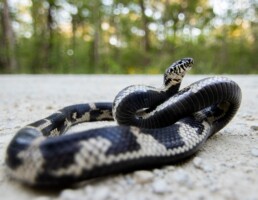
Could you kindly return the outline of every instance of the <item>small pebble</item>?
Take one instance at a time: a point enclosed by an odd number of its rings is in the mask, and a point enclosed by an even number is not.
[[[254,121],[255,120],[254,116],[248,114],[244,114],[243,117],[245,119],[249,121]]]
[[[233,193],[232,195],[233,191],[234,190],[225,189],[223,190],[221,190],[220,193],[221,194],[223,199],[236,199],[234,198],[233,197]]]
[[[180,184],[184,185],[188,185],[190,182],[189,176],[187,172],[184,170],[180,169],[176,171],[175,171],[173,175],[174,179]]]
[[[252,156],[258,157],[258,149],[256,148],[252,148],[251,151]]]
[[[121,179],[125,181],[125,184],[126,186],[133,185],[135,182],[132,178],[131,176],[125,176],[124,179]]]
[[[154,181],[152,185],[153,191],[154,192],[160,194],[166,193],[169,192],[169,189],[167,184],[164,180],[160,179],[155,181]]]
[[[203,170],[205,172],[209,172],[213,171],[213,169],[212,165],[209,164],[205,162],[202,158],[198,157],[195,157],[193,161],[194,166],[199,169]]]
[[[212,172],[214,170],[213,166],[209,164],[205,164],[203,167],[203,170],[206,172]]]
[[[71,200],[75,198],[76,198],[77,195],[76,194],[74,190],[68,189],[66,189],[62,191],[60,195],[60,199],[65,200]]]
[[[164,171],[163,171],[159,169],[154,169],[153,171],[154,175],[158,176],[159,177],[163,177],[164,175]]]
[[[91,185],[89,185],[84,188],[84,193],[93,193],[94,189]]]
[[[53,109],[53,106],[51,105],[49,105],[45,107],[47,108],[45,109],[49,110]]]
[[[104,200],[108,198],[110,196],[111,192],[109,188],[104,186],[103,186],[101,187],[100,187],[94,191],[94,195],[95,193],[94,198],[96,200]]]
[[[154,177],[154,174],[153,173],[149,171],[142,170],[140,171],[136,171],[133,175],[133,176],[136,181],[137,182],[142,184],[147,183],[153,181]]]
[[[120,200],[121,198],[121,192],[120,194],[116,192],[114,193],[113,191],[107,199],[113,200]],[[96,200],[95,199],[94,196],[92,199]],[[106,200],[106,199],[102,199],[105,200]]]
[[[258,131],[258,126],[254,125],[250,127],[252,128],[251,129],[255,131]]]
[[[220,190],[219,186],[215,185],[213,185],[209,187],[209,191],[213,193],[215,193],[219,191]]]
[[[196,168],[200,168],[203,163],[203,162],[202,158],[198,157],[195,157],[193,161],[193,163]]]
[[[243,170],[245,171],[243,172],[250,173],[254,170],[253,169],[249,167],[245,167]]]
[[[171,165],[172,166],[167,166],[163,168],[168,171],[173,171],[177,168],[176,167]]]

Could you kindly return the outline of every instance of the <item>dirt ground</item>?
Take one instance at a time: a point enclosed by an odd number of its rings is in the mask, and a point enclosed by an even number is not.
[[[239,111],[233,120],[222,130],[209,139],[196,155],[182,163],[175,165],[165,166],[148,171],[144,170],[137,171],[129,174],[110,176],[83,183],[75,188],[65,188],[61,190],[40,190],[24,186],[14,180],[10,179],[6,173],[4,160],[6,147],[13,136],[21,127],[29,123],[45,117],[64,106],[80,103],[106,101],[112,101],[117,93],[127,86],[135,84],[144,84],[158,87],[162,86],[162,75],[153,76],[141,75],[136,76],[122,75],[38,75],[31,76],[27,75],[0,75],[0,82],[0,173],[0,192],[2,200],[27,200],[31,199],[44,200],[80,200],[84,199],[105,200],[133,199],[137,200],[174,199],[225,199],[258,200],[258,80],[258,76],[254,75],[244,76],[227,76],[239,84],[242,89],[243,95],[242,103]],[[70,131],[114,124],[114,122],[85,123],[74,128]],[[187,75],[183,82],[182,87],[208,76]]]

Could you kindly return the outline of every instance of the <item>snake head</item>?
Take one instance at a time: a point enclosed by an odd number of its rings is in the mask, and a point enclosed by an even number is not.
[[[181,83],[182,79],[187,71],[190,70],[194,62],[193,58],[184,58],[175,62],[169,67],[167,69],[164,75],[164,83],[165,87],[168,87],[179,84]]]

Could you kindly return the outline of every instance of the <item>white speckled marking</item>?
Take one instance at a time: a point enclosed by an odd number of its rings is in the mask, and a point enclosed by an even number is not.
[[[45,123],[40,125],[40,126],[37,127],[37,129],[41,131],[42,130],[52,124],[50,120],[46,119],[44,119]]]
[[[107,158],[106,157],[105,153],[107,150],[112,144],[109,140],[106,139],[101,137],[96,137],[98,138],[93,138],[86,141],[81,141],[79,144],[81,147],[80,151],[76,153],[75,158],[75,163],[65,168],[62,168],[55,171],[52,171],[52,174],[56,176],[71,175],[79,176],[82,172],[84,170],[89,170],[96,166],[103,164]]]
[[[14,170],[8,169],[9,170],[11,175],[17,179],[24,180],[26,180],[26,182],[31,184],[35,183],[37,175],[44,170],[43,165],[45,161],[39,147],[39,145],[47,138],[43,137],[37,137],[31,144],[28,149],[27,149],[23,151],[19,152],[17,157],[23,161],[22,165],[18,165],[20,166]]]
[[[112,164],[123,161],[142,157],[155,156],[155,157],[162,156],[168,156],[173,155],[180,154],[189,150],[196,145],[202,140],[206,137],[206,134],[209,127],[205,121],[204,123],[205,129],[202,135],[198,135],[196,132],[196,129],[188,125],[181,123],[177,123],[180,125],[180,129],[179,133],[183,140],[186,145],[168,150],[166,147],[150,135],[141,133],[139,128],[133,126],[131,129],[132,134],[137,137],[136,142],[140,145],[141,149],[131,152],[127,152],[116,155],[106,155],[106,152],[112,145],[111,141],[108,140],[99,136],[99,137],[80,142],[81,148],[79,152],[75,156],[75,163],[70,165],[69,167],[60,169],[52,172],[55,176],[70,175],[74,175],[79,176],[83,170],[90,170],[97,166],[102,166]]]

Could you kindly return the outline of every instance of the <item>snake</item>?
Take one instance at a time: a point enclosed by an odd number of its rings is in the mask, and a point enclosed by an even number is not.
[[[222,76],[214,76],[202,79],[180,89],[181,82],[186,73],[192,68],[194,62],[192,58],[183,58],[173,63],[165,70],[162,88],[142,85],[130,85],[118,93],[113,102],[97,102],[71,105],[63,108],[43,119],[36,121],[21,128],[14,136],[7,147],[5,160],[7,172],[10,177],[24,184],[32,186],[44,186],[49,187],[70,185],[97,178],[120,173],[127,173],[143,169],[150,169],[166,165],[175,164],[194,155],[205,143],[209,138],[228,124],[237,112],[241,102],[241,90],[238,84],[229,78]],[[66,131],[71,127],[79,123],[99,121],[114,121],[118,124],[67,134]]]

